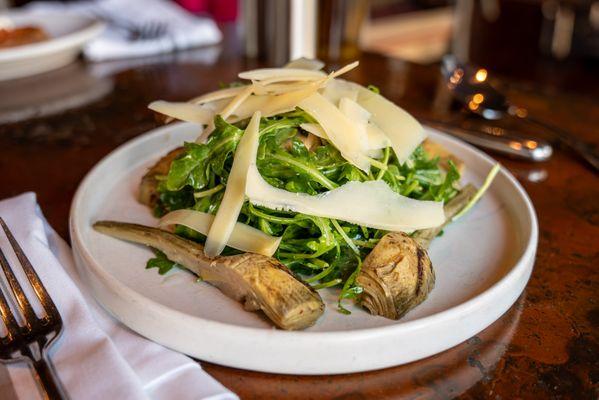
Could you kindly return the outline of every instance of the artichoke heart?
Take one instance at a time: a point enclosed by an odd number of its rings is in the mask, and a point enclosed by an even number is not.
[[[434,286],[435,276],[428,254],[417,242],[404,233],[392,232],[385,235],[366,258],[356,280],[357,284],[363,288],[361,303],[371,314],[393,319],[399,319],[412,309],[424,301]]]
[[[262,310],[273,323],[282,329],[291,330],[304,329],[314,324],[324,311],[324,304],[319,294],[295,275],[286,267],[274,258],[252,253],[247,253],[231,256],[206,257],[202,245],[180,237],[170,232],[142,225],[111,221],[99,221],[94,224],[94,228],[98,231],[117,238],[146,245],[160,250],[171,260],[183,266],[217,288],[230,298],[243,303],[246,310],[251,311]]]
[[[157,177],[161,175],[167,176],[173,160],[174,160],[186,151],[182,146],[171,151],[163,157],[155,164],[151,167],[143,177],[140,183],[138,197],[139,202],[153,208],[155,207],[159,199],[158,187],[159,181]]]

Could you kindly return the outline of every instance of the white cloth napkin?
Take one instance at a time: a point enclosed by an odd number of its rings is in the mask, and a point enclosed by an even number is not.
[[[35,193],[26,193],[16,197],[0,201],[0,216],[4,219],[31,262],[61,313],[64,325],[63,333],[51,350],[50,357],[65,387],[72,399],[133,399],[190,399],[235,400],[236,396],[201,369],[199,365],[188,357],[165,348],[140,336],[115,320],[90,297],[88,290],[78,276],[69,247],[46,222],[36,202]],[[0,398],[9,399],[10,393],[16,394],[17,399],[31,399],[40,398],[31,370],[23,363],[7,365],[8,375],[5,370],[0,371]],[[18,263],[3,232],[0,235],[0,245],[16,273],[22,273]],[[0,364],[0,369],[6,368]]]
[[[97,0],[93,1],[80,1],[72,3],[44,2],[37,2],[30,4],[27,8],[36,11],[66,11],[84,14],[100,19],[106,19],[107,27],[97,39],[91,41],[84,49],[85,56],[92,61],[99,61],[146,56],[169,52],[218,43],[222,37],[221,33],[216,25],[211,19],[197,17],[187,12],[172,1],[162,0]],[[126,26],[141,26],[145,24],[158,22],[163,24],[166,29],[166,33],[155,39],[138,40],[131,40],[130,33],[121,27]]]

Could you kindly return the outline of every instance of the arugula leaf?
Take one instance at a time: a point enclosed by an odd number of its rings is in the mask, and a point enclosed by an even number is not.
[[[189,186],[196,190],[204,189],[211,183],[216,182],[212,173],[226,181],[235,150],[243,132],[240,128],[226,122],[219,115],[215,119],[215,130],[206,144],[185,143],[185,153],[172,162],[166,181],[166,189],[170,191],[179,191],[185,186]]]
[[[367,89],[377,94],[380,94],[380,89],[376,86],[371,84],[367,86]]]
[[[355,299],[363,292],[363,288],[355,283],[357,276],[361,269],[362,264],[362,260],[358,257],[358,265],[356,268],[345,282],[342,289],[338,299],[338,309],[341,313],[346,314],[351,314],[351,312],[345,308],[342,304],[342,300],[347,299]]]
[[[154,254],[155,252],[155,257],[147,261],[146,269],[157,268],[160,275],[164,275],[174,268],[183,268],[181,265],[170,260],[167,257],[164,253],[158,250],[153,248]]]
[[[196,189],[200,189],[206,186],[206,181],[204,171],[198,167],[206,160],[209,155],[209,150],[206,146],[193,143],[185,143],[185,147],[186,151],[184,155],[174,160],[169,171],[166,182],[166,188],[170,191],[177,191],[188,185]]]

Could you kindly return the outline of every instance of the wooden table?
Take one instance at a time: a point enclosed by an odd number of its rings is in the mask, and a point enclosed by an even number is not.
[[[559,149],[551,161],[543,164],[532,164],[496,157],[517,176],[533,200],[540,221],[540,241],[535,269],[525,292],[511,309],[489,328],[449,351],[409,365],[361,374],[307,377],[274,375],[233,369],[201,362],[207,371],[244,399],[290,398],[295,399],[358,399],[391,398],[433,399],[454,397],[506,399],[519,398],[548,398],[595,399],[599,394],[599,347],[597,334],[599,322],[599,182],[596,175],[565,151]],[[78,184],[91,167],[118,145],[158,125],[146,106],[153,99],[183,100],[217,87],[218,83],[234,80],[237,72],[251,66],[235,55],[235,47],[219,54],[219,49],[205,49],[133,62],[90,65],[80,62],[55,73],[11,83],[0,83],[0,127],[0,199],[27,191],[35,191],[42,209],[49,221],[63,237],[68,238],[68,219],[70,202]],[[446,94],[439,90],[437,66],[424,67],[365,53],[360,68],[352,73],[350,78],[379,86],[384,94],[417,115],[449,120],[462,120],[464,116],[455,112]],[[514,100],[528,107],[536,115],[590,141],[598,141],[599,105],[589,94],[582,96],[551,88],[512,83],[507,88]],[[67,104],[74,108],[44,117],[35,117]],[[7,104],[12,101],[21,104],[9,112]]]

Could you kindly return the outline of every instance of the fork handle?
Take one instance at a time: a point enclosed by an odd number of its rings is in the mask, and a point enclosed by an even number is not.
[[[36,372],[42,387],[45,391],[48,399],[52,400],[57,399],[61,399],[68,400],[69,398],[56,373],[52,365],[45,352],[42,352],[41,358],[32,360],[33,366]]]

